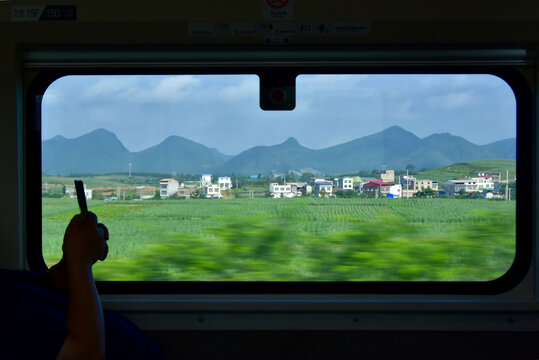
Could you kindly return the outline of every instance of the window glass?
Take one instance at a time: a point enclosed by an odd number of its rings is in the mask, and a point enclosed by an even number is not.
[[[110,257],[95,267],[97,280],[246,281],[488,281],[502,276],[515,259],[516,157],[516,102],[511,88],[497,76],[479,74],[437,75],[299,75],[296,81],[296,108],[292,111],[262,111],[259,106],[258,75],[69,76],[58,79],[45,92],[42,104],[42,189],[43,255],[48,266],[60,259],[63,233],[69,220],[78,211],[73,181],[76,177],[85,181],[89,207],[110,230]],[[338,182],[349,184],[341,190]]]

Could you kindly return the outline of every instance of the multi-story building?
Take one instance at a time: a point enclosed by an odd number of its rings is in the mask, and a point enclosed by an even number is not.
[[[344,177],[338,179],[338,188],[342,189],[343,190],[353,190],[354,185],[352,177]]]
[[[218,185],[216,184],[209,184],[204,188],[205,190],[205,196],[208,198],[221,198],[222,196],[221,192],[220,194],[220,189]]]
[[[480,190],[493,191],[495,182],[493,181],[492,177],[486,176],[478,176],[477,178],[473,178],[471,179],[476,180]]]
[[[202,174],[201,176],[200,183],[200,187],[203,189],[212,184],[212,175],[210,174]]]
[[[412,182],[413,190],[416,191],[421,191],[427,189],[431,189],[437,191],[438,189],[438,183],[439,182],[426,179],[414,179],[413,184]]]
[[[410,196],[408,197],[414,196],[414,194],[420,191],[423,191],[427,189],[431,189],[438,192],[439,186],[438,182],[428,179],[418,179],[412,176],[406,175],[405,176],[401,176],[399,181],[402,187],[402,196],[405,197]]]
[[[395,171],[393,170],[382,170],[380,175],[380,179],[387,183],[394,183],[395,179]]]
[[[188,185],[186,186],[182,184],[179,188],[177,192],[177,196],[180,197],[187,198],[187,199],[191,197],[191,195],[197,188],[196,186],[192,185]]]
[[[314,195],[320,197],[324,196],[327,197],[331,196],[333,192],[333,186],[332,182],[328,181],[316,181],[314,185]]]
[[[494,183],[502,181],[501,180],[501,175],[500,173],[492,172],[478,172],[478,177],[490,177]]]
[[[468,178],[464,179],[457,179],[449,180],[444,183],[444,190],[447,196],[454,196],[458,195],[463,191],[467,193],[480,192],[481,190],[475,178]]]
[[[219,177],[218,180],[218,185],[220,190],[222,191],[227,190],[232,188],[232,182],[230,177]]]
[[[368,196],[377,198],[382,196],[386,197],[397,198],[402,196],[402,187],[400,184],[388,183],[380,179],[371,180],[363,184],[362,188],[362,192]]]
[[[274,198],[288,197],[292,197],[296,195],[292,192],[292,185],[288,184],[281,185],[277,183],[271,183],[269,188],[270,192]]]
[[[161,179],[160,182],[160,197],[163,198],[167,198],[173,195],[177,192],[178,188],[178,181],[174,179]]]

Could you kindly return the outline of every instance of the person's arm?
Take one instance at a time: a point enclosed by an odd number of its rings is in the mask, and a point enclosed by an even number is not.
[[[98,226],[96,217],[92,212],[85,215],[76,215],[69,224],[65,234],[63,248],[64,256],[53,272],[51,268],[51,280],[67,291],[68,301],[68,309],[66,323],[68,335],[58,355],[58,359],[103,359],[105,355],[105,340],[103,312],[93,277],[92,266],[98,259],[102,260],[106,257],[107,249],[106,241],[108,237],[104,235],[103,226]]]

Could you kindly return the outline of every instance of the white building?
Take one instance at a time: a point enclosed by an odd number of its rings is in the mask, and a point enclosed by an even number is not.
[[[203,189],[209,185],[213,184],[212,183],[212,175],[210,174],[202,174],[201,177],[200,183],[200,187]]]
[[[339,178],[338,182],[338,186],[340,189],[347,190],[353,190],[353,178],[351,177],[342,177],[344,178]]]
[[[332,182],[326,181],[319,181],[315,182],[314,192],[315,196],[321,197],[323,193],[325,193],[325,197],[328,197],[332,195],[332,192],[333,186]]]
[[[472,180],[475,180],[479,186],[479,189],[482,190],[493,191],[495,186],[495,182],[494,182],[492,177],[488,176],[479,176],[476,178],[472,178]]]
[[[286,197],[291,198],[289,197],[294,197],[295,195],[292,191],[292,186],[289,184],[280,185],[277,183],[271,183],[270,186],[269,190],[273,197],[276,198]]]
[[[211,184],[205,187],[205,196],[208,198],[220,198],[222,197],[222,193],[221,195],[220,190],[219,185],[215,184]]]
[[[74,185],[66,185],[65,188],[65,193],[71,198],[75,198],[77,197],[76,192]],[[93,190],[91,189],[87,189],[85,183],[84,185],[84,191],[86,199],[92,199]]]
[[[218,180],[218,184],[219,188],[221,191],[231,189],[232,187],[232,182],[230,177],[219,177]]]
[[[449,180],[444,183],[444,190],[447,196],[454,196],[458,195],[462,191],[467,192],[465,193],[480,192],[481,190],[477,181],[473,178],[469,178],[465,179],[457,179]]]
[[[388,191],[386,196],[390,198],[398,198],[402,197],[402,186],[399,184],[394,184],[388,187]]]
[[[160,182],[160,197],[163,198],[167,198],[173,195],[177,192],[178,188],[178,181],[174,179],[161,179]]]

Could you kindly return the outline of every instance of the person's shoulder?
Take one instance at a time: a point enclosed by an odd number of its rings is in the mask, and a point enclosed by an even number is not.
[[[0,269],[0,319],[0,359],[19,358],[55,358],[64,341],[67,334],[64,327],[65,319],[63,307],[55,301],[55,295],[46,291],[46,273],[17,270]]]

